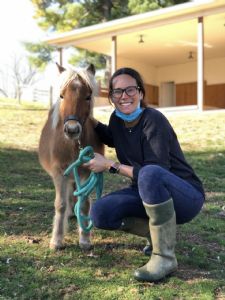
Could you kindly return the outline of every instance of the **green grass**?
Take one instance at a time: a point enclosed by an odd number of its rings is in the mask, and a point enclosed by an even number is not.
[[[202,113],[192,112],[168,114],[167,116],[174,127],[180,140],[186,156],[204,183],[207,197],[205,206],[199,215],[191,222],[177,227],[177,243],[176,252],[179,264],[179,269],[174,275],[157,284],[149,283],[139,283],[133,279],[133,271],[149,260],[141,252],[146,240],[134,236],[116,232],[103,231],[94,229],[92,233],[93,237],[94,250],[87,253],[81,251],[78,245],[78,239],[75,219],[71,219],[69,231],[66,237],[67,247],[62,251],[55,252],[48,249],[52,227],[54,191],[52,181],[39,165],[37,154],[37,147],[41,129],[47,116],[47,110],[37,105],[24,104],[19,107],[14,100],[0,100],[0,247],[0,299],[92,299],[125,300],[198,299],[202,300],[215,299],[225,299],[225,138],[225,112],[206,112]],[[128,184],[128,180],[116,176],[104,175],[104,194]],[[96,116],[102,120],[107,120],[109,114],[96,112]],[[107,156],[115,157],[114,151],[106,149]]]

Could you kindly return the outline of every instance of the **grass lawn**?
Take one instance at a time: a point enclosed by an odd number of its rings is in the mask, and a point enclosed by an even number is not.
[[[145,240],[134,236],[118,232],[111,232],[94,229],[92,235],[94,249],[89,252],[82,252],[78,245],[78,238],[75,219],[71,219],[69,231],[65,238],[67,246],[64,250],[55,252],[48,248],[52,227],[54,191],[52,181],[39,165],[37,154],[37,147],[40,133],[48,112],[46,108],[36,105],[23,104],[19,107],[14,100],[8,100],[0,99],[0,106],[0,292],[0,299],[87,299],[118,300],[205,299],[225,299],[225,111],[197,113],[197,112],[170,113],[166,115],[172,124],[178,136],[187,159],[191,164],[204,183],[207,198],[203,210],[192,222],[177,227],[177,243],[176,252],[179,265],[179,269],[174,275],[157,284],[136,282],[133,278],[133,271],[148,261],[147,257],[142,254],[142,249],[145,245]],[[128,184],[129,180],[116,176],[110,176],[104,173],[104,194]],[[109,115],[106,111],[98,111],[94,112],[97,118],[107,122]],[[106,148],[107,156],[115,157],[114,150]]]

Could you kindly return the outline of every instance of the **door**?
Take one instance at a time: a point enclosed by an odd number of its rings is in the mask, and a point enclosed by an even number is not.
[[[176,98],[175,87],[175,83],[173,82],[162,82],[160,85],[160,92],[159,103],[159,107],[165,107],[176,106]]]

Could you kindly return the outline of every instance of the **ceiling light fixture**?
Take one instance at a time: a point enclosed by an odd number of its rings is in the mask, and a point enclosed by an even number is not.
[[[140,36],[139,34],[139,43],[144,43],[143,37],[142,33]]]
[[[194,59],[193,53],[194,52],[190,51],[188,57],[188,59]]]

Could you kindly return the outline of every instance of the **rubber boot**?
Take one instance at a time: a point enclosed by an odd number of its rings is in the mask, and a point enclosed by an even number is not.
[[[172,199],[170,199],[165,202],[160,204],[150,205],[143,203],[146,210],[146,212],[149,217],[149,225],[152,243],[152,248],[153,248],[151,257],[148,263],[142,267],[136,270],[134,274],[135,279],[142,281],[156,282],[162,279],[177,270],[177,261],[175,255],[176,231],[176,220],[174,208]]]
[[[119,229],[119,230],[132,234],[142,237],[146,238],[147,240],[146,246],[143,249],[144,254],[148,256],[150,256],[152,247],[151,245],[151,241],[149,229],[149,219],[140,218],[134,217],[128,217],[123,219],[121,226]]]

